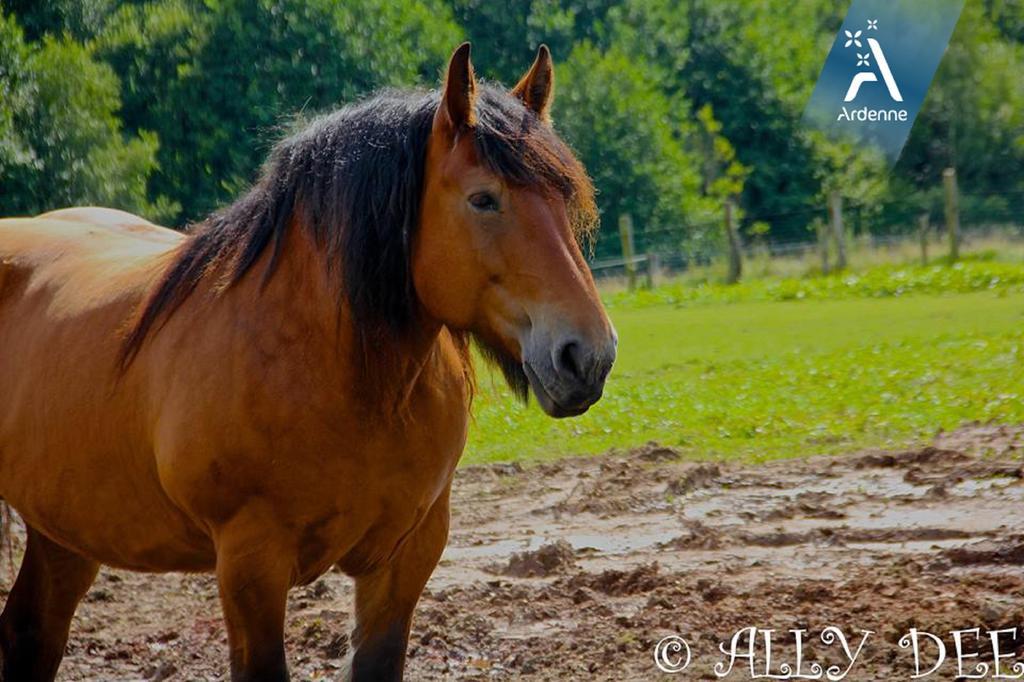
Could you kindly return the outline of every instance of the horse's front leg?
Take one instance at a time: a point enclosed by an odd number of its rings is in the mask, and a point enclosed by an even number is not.
[[[440,558],[447,540],[449,520],[448,489],[446,489],[389,564],[369,574],[356,578],[356,624],[352,636],[352,650],[348,679],[354,682],[389,681],[402,679],[412,614],[424,587]]]
[[[283,682],[289,679],[284,642],[284,624],[288,589],[291,585],[295,554],[292,541],[280,530],[272,514],[253,506],[235,514],[232,519],[215,533],[217,560],[216,572],[230,649],[231,679],[235,682]]]

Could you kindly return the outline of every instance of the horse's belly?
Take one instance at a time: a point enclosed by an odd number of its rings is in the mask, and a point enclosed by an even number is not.
[[[124,272],[109,275],[111,283],[101,285],[99,276],[87,273],[91,261],[85,256],[51,254],[74,254],[70,239],[34,251],[13,249],[28,244],[31,231],[25,221],[0,225],[0,396],[0,495],[33,527],[63,545],[101,563],[144,570],[194,569],[211,563],[210,543],[162,494],[146,432],[145,395],[137,375],[118,376],[119,331],[136,302],[142,287]],[[117,293],[105,287],[121,286]]]
[[[34,445],[19,439],[7,440],[0,461],[0,494],[22,517],[25,523],[79,554],[106,565],[142,571],[205,570],[215,565],[213,547],[207,536],[170,503],[145,465],[146,453],[135,453],[114,443],[102,449],[84,441],[72,446],[66,439],[74,436],[54,427],[48,435],[38,434]]]
[[[72,551],[104,565],[131,570],[149,572],[183,571],[194,572],[214,570],[216,558],[212,542],[204,534],[190,530],[177,519],[129,505],[106,505],[90,502],[90,506],[105,507],[104,513],[94,513],[73,505],[64,505],[62,514],[53,514],[53,503],[36,496],[24,503],[11,503],[26,523]]]

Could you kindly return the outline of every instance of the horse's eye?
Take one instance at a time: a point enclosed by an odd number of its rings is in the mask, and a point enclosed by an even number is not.
[[[497,199],[490,192],[480,192],[474,194],[469,197],[469,202],[472,207],[479,211],[484,211],[491,212],[498,211],[499,207]]]

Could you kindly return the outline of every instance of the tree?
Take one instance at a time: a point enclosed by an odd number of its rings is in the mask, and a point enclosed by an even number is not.
[[[109,67],[93,59],[88,49],[68,38],[45,36],[39,44],[26,44],[14,17],[0,18],[0,90],[6,94],[0,106],[0,179],[5,190],[0,193],[0,215],[32,214],[69,205],[100,204],[143,213],[158,219],[169,208],[166,204],[154,205],[146,200],[146,178],[155,166],[156,138],[147,132],[124,136],[117,115],[119,106],[118,81]]]
[[[454,15],[474,44],[474,61],[484,76],[511,85],[515,84],[529,65],[540,44],[547,44],[557,64],[566,61],[576,44],[587,41],[603,46],[601,39],[606,33],[605,22],[610,10],[621,2],[614,0],[506,0],[498,3],[493,0],[448,0]]]
[[[630,57],[614,49],[602,54],[593,44],[584,42],[576,47],[569,59],[557,72],[559,87],[555,102],[554,120],[557,126],[580,155],[595,182],[605,230],[614,231],[620,215],[630,214],[637,228],[638,249],[642,251],[657,243],[670,243],[677,246],[688,225],[706,222],[713,217],[712,207],[701,195],[701,179],[698,158],[688,150],[684,142],[693,132],[670,102],[648,78],[648,68],[644,61]],[[617,252],[617,239],[606,238],[598,242],[598,254],[609,255]]]
[[[984,0],[984,6],[986,14],[1004,37],[1018,43],[1024,43],[1024,3],[1020,0]]]
[[[80,41],[95,35],[99,30],[105,18],[114,8],[115,0],[2,0],[2,8],[16,16],[28,41],[39,41],[46,35],[57,37],[67,34]]]
[[[640,248],[685,242],[696,247],[720,229],[719,191],[711,191],[733,161],[745,170],[738,204],[744,233],[769,229],[773,240],[805,239],[810,221],[824,210],[823,195],[838,187],[857,214],[882,231],[899,230],[936,201],[942,168],[955,164],[964,193],[963,212],[981,211],[1008,221],[1024,207],[1024,80],[1010,78],[1024,61],[1024,3],[1020,0],[986,0],[967,4],[899,164],[888,176],[880,159],[806,130],[800,116],[844,15],[845,5],[828,0],[752,0],[724,3],[707,0],[269,0],[0,0],[7,16],[0,25],[0,209],[22,213],[72,202],[111,202],[180,224],[200,217],[233,198],[253,180],[269,147],[296,119],[352,100],[383,86],[436,85],[443,62],[465,34],[474,41],[474,60],[483,75],[511,84],[522,75],[540,42],[550,45],[557,63],[556,121],[584,157],[600,191],[598,199],[612,229],[623,211],[633,216]],[[701,113],[713,113],[713,145]],[[617,239],[606,239],[598,251],[617,250]],[[723,165],[722,144],[736,157]]]
[[[734,147],[738,162],[750,169],[741,199],[746,216],[743,227],[749,229],[754,221],[771,221],[773,235],[783,239],[803,236],[810,216],[798,213],[810,205],[820,190],[814,174],[812,147],[802,133],[800,119],[803,103],[791,85],[784,92],[779,84],[796,75],[807,93],[818,73],[807,75],[805,66],[818,43],[802,37],[786,42],[773,37],[764,42],[756,36],[767,32],[767,23],[788,32],[789,15],[780,15],[777,4],[771,13],[765,9],[763,0],[747,3],[720,3],[709,0],[691,0],[685,4],[668,0],[637,0],[618,9],[608,21],[614,22],[614,43],[631,54],[645,54],[653,65],[659,89],[670,98],[685,101],[691,109],[680,114],[693,121],[701,108],[709,104],[721,126],[720,135]],[[774,63],[770,55],[781,49],[764,43],[805,45],[800,53],[785,56],[785,63]],[[802,0],[798,5],[807,5],[809,0]],[[810,29],[817,29],[817,19]]]
[[[13,202],[18,191],[14,176],[15,172],[24,173],[31,169],[34,161],[30,144],[17,124],[33,106],[31,80],[28,76],[29,51],[24,42],[22,31],[13,17],[0,15],[0,176],[3,180],[4,191],[0,193],[0,201]]]
[[[272,142],[294,115],[331,108],[383,86],[436,82],[438,69],[462,36],[444,6],[428,1],[396,3],[380,0],[355,0],[341,4],[330,0],[213,0],[200,4],[186,0],[166,0],[149,5],[123,8],[112,19],[98,42],[99,53],[119,70],[124,90],[126,126],[131,130],[154,130],[161,140],[160,167],[150,183],[150,195],[171,197],[182,205],[181,220],[195,220],[233,198],[252,181]]]
[[[900,174],[924,188],[940,184],[943,168],[956,166],[958,179],[965,191],[978,190],[1004,192],[1017,190],[1024,171],[1024,82],[1014,77],[1024,60],[1024,45],[1006,41],[979,6],[969,2],[965,7],[946,54],[939,67],[897,169]]]

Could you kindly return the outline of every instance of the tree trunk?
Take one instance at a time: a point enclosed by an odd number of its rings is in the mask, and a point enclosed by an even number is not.
[[[734,204],[731,199],[726,199],[724,206],[725,212],[725,228],[729,250],[729,264],[727,278],[727,283],[734,284],[740,280],[742,273],[742,259],[740,239],[738,232],[735,225],[735,217]]]

